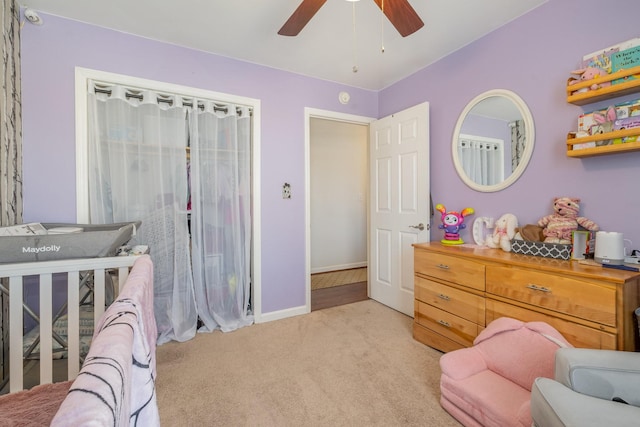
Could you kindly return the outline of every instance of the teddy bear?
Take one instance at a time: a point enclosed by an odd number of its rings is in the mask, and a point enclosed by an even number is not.
[[[500,248],[507,252],[511,252],[511,240],[514,238],[518,224],[517,217],[512,214],[508,213],[501,216],[494,224],[494,229],[492,235],[486,237],[485,245],[491,248]]]
[[[587,230],[595,232],[599,230],[599,226],[594,222],[584,217],[578,217],[580,206],[580,199],[567,197],[556,197],[553,202],[554,214],[548,215],[540,219],[536,225],[543,227],[543,233],[545,237],[544,242],[549,243],[571,244],[571,234],[580,226]]]

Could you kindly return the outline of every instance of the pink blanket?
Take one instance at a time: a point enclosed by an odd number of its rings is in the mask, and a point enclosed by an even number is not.
[[[45,427],[50,425],[52,419],[59,407],[61,403],[65,398],[71,385],[72,381],[66,381],[50,384],[45,384],[36,386],[30,389],[4,395],[0,396],[0,427]]]
[[[66,398],[62,403],[51,424],[53,426],[159,426],[160,422],[155,392],[156,364],[155,354],[157,331],[153,310],[153,265],[148,255],[143,255],[136,261],[118,298],[105,312],[97,325],[88,355],[78,376],[72,385]]]

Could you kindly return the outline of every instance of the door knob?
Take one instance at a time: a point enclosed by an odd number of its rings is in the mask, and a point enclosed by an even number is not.
[[[412,228],[419,229],[417,230],[423,231],[424,229],[425,228],[423,223],[421,223],[416,226],[417,225],[411,225],[408,227]]]

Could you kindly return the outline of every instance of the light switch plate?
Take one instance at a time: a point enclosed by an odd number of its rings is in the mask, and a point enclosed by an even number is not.
[[[291,187],[289,183],[285,183],[283,184],[282,193],[282,198],[285,199],[291,199]]]

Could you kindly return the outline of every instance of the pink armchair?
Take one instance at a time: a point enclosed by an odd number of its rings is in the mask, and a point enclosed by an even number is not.
[[[473,347],[457,350],[443,355],[440,360],[442,372],[440,385],[441,389],[441,406],[466,427],[489,426],[519,426],[530,427],[532,423],[530,408],[531,390],[534,380],[538,377],[554,378],[554,357],[557,349],[563,347],[572,347],[556,329],[543,322],[531,322],[527,323],[511,318],[503,317],[492,322],[475,338]]]

